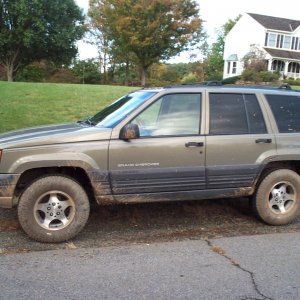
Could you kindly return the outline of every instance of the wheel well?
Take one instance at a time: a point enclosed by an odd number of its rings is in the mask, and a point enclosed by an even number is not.
[[[300,161],[282,161],[278,162],[272,162],[266,165],[261,172],[256,184],[256,187],[260,184],[262,180],[272,172],[279,169],[289,169],[294,171],[300,175]]]
[[[76,180],[84,189],[87,192],[89,199],[94,199],[93,191],[91,183],[87,174],[83,169],[75,167],[52,167],[48,168],[41,168],[31,169],[24,172],[20,177],[16,187],[15,194],[14,196],[18,198],[25,188],[31,184],[32,182],[41,177],[48,175],[65,175],[70,177]]]

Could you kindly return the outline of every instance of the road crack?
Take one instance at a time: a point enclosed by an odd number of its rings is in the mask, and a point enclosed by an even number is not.
[[[232,258],[227,255],[224,249],[218,246],[214,245],[213,244],[209,239],[205,239],[205,240],[212,251],[227,259],[232,265],[236,267],[240,270],[248,274],[249,275],[254,289],[257,293],[257,294],[261,296],[263,298],[241,298],[241,300],[273,300],[272,298],[268,297],[261,292],[255,280],[255,276],[254,273],[248,270],[243,267],[237,262]]]

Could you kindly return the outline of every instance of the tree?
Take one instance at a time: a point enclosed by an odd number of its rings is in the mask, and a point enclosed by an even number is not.
[[[79,78],[81,83],[85,83],[90,84],[100,83],[101,77],[100,70],[100,66],[98,62],[92,59],[87,59],[89,60],[79,60],[74,62],[73,71],[74,74]]]
[[[204,71],[206,75],[206,79],[209,80],[221,80],[223,76],[223,71],[224,63],[223,56],[224,52],[225,38],[226,36],[240,18],[241,16],[242,15],[238,15],[234,20],[230,19],[222,26],[218,33],[218,35],[215,43],[213,43],[211,48],[208,52],[207,59],[206,57]]]
[[[201,35],[201,21],[198,14],[199,10],[196,1],[192,0],[90,0],[90,8],[89,13],[93,24],[102,29],[108,40],[124,54],[132,53],[140,69],[141,79],[142,86],[146,83],[146,73],[149,67],[161,59],[168,59],[186,49],[190,46],[197,43]]]
[[[44,59],[50,60],[57,64],[69,64],[72,58],[76,55],[77,51],[75,42],[82,37],[84,30],[83,22],[84,18],[82,12],[73,0],[7,0],[0,0],[0,63],[5,67],[8,81],[12,81],[15,73],[21,66],[27,65],[32,62]]]

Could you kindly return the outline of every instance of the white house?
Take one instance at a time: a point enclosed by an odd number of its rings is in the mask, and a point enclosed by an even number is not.
[[[275,17],[249,13],[242,14],[242,16],[227,35],[225,40],[224,55],[224,69],[223,78],[240,75],[243,70],[243,60],[253,46],[260,50],[264,53],[264,57],[267,61],[267,66],[269,71],[279,71],[284,77],[291,78],[300,78],[300,20],[293,20]]]

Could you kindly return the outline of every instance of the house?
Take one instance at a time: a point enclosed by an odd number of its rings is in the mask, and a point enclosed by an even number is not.
[[[244,59],[251,52],[251,48],[255,47],[263,54],[266,61],[267,70],[272,72],[279,71],[284,78],[300,78],[300,20],[294,20],[250,13],[245,13],[237,22],[226,37],[224,49],[224,69],[223,78],[227,78],[239,75],[243,72]]]

